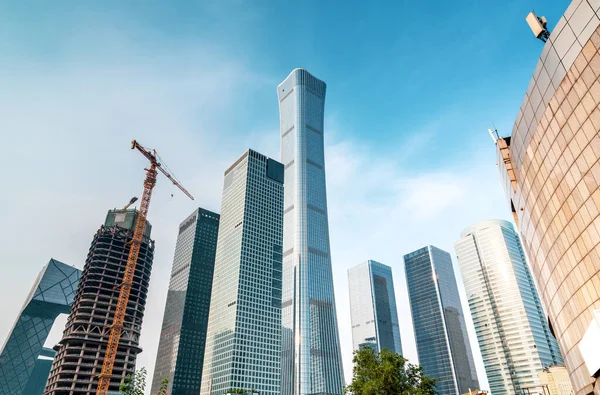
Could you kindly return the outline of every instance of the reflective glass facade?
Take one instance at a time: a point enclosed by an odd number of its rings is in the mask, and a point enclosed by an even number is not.
[[[463,231],[460,240],[455,243],[456,252],[462,275],[491,391],[495,395],[520,395],[525,388],[540,384],[538,374],[544,367],[564,364],[556,340],[550,332],[544,312],[519,239],[511,223],[500,220],[492,220],[474,224]],[[538,391],[543,392],[541,386]]]
[[[278,94],[280,114],[281,160],[285,167],[283,284],[282,320],[283,324],[282,343],[282,395],[342,394],[343,378],[332,274],[326,196],[324,152],[324,111],[326,84],[302,69],[295,69],[278,87]]]
[[[169,394],[174,395],[198,395],[200,390],[213,276],[220,215],[199,207],[180,224],[166,304],[151,391],[152,395],[158,393],[162,380],[166,375],[169,379]]]
[[[433,246],[427,246],[404,256],[405,271],[419,361],[425,375],[436,379],[436,391],[441,395],[457,395],[466,393],[479,387],[454,273],[450,254]]]
[[[497,140],[498,162],[505,188],[541,298],[564,357],[576,394],[583,395],[593,391],[593,379],[579,349],[579,344],[592,319],[592,312],[600,307],[600,55],[600,2],[593,0],[574,0],[569,6],[553,30],[543,49],[515,122],[511,137]],[[596,392],[600,394],[600,384],[596,383]]]
[[[385,349],[402,354],[400,335],[392,273],[391,267],[372,260],[370,260],[348,270],[353,346],[355,350],[359,349],[364,346],[372,346],[378,351]]]
[[[46,384],[56,352],[53,350],[48,348],[44,348],[38,357],[28,382],[23,392],[24,395],[42,395],[45,388]]]
[[[232,165],[225,173],[221,215],[218,238],[201,391],[202,395],[223,395],[230,389],[255,389],[262,395],[279,395],[281,378],[281,303],[282,269],[283,209],[283,165],[250,149]]]
[[[48,370],[44,371],[46,376],[41,379],[39,369],[35,372],[39,356],[43,353],[43,346],[55,320],[59,315],[68,313],[74,298],[77,287],[81,274],[81,270],[52,259],[44,267],[38,276],[0,352],[0,395],[34,395],[31,388],[37,388],[38,382],[43,381],[42,391],[48,377]]]

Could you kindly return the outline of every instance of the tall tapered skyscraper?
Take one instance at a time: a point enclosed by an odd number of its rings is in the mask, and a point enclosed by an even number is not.
[[[556,341],[550,331],[532,276],[526,263],[525,256],[521,243],[511,223],[500,220],[492,220],[474,224],[463,231],[461,238],[455,245],[457,255],[491,391],[495,395],[510,395],[521,394],[527,388],[540,384],[538,374],[543,368],[552,365],[560,365],[564,363]]]
[[[455,277],[450,254],[433,246],[427,246],[404,256],[405,269],[419,362],[422,366],[424,374],[436,379],[436,391],[441,395],[460,395],[479,387]]]
[[[378,352],[384,348],[402,355],[402,351],[395,294],[391,267],[372,260],[368,260],[348,270],[348,276],[350,299],[353,347],[356,351],[365,346],[372,347]]]
[[[281,391],[282,395],[342,394],[343,378],[331,264],[325,179],[324,146],[324,108],[326,84],[303,69],[296,69],[277,87],[280,112],[281,159],[285,168],[283,259],[282,334],[282,386]]]
[[[281,347],[281,305],[283,214],[283,164],[252,150],[248,150],[226,170],[225,176],[210,309],[201,390],[201,395],[223,395],[230,389],[256,390],[262,395],[280,395]]]
[[[198,395],[200,390],[213,276],[220,215],[199,207],[180,224],[175,251],[172,270],[152,384],[151,394],[159,393],[162,380],[166,375],[169,379],[169,394],[174,395]]]

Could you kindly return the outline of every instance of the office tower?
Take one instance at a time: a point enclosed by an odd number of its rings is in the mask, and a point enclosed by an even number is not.
[[[137,210],[122,210],[116,209],[108,212],[105,222],[93,237],[81,278],[62,339],[56,349],[57,353],[44,394],[49,395],[92,395],[96,393],[98,376],[101,372],[110,330],[128,257],[136,219],[138,214]],[[142,351],[139,345],[139,339],[149,283],[154,251],[154,241],[150,239],[151,225],[147,223],[137,263],[122,334],[113,370],[109,391],[118,391],[120,383],[125,376],[134,372],[137,354]]]
[[[384,348],[402,355],[401,343],[393,280],[391,267],[372,260],[369,260],[348,270],[353,345],[355,350],[365,346],[373,347],[378,353]]]
[[[427,246],[404,256],[405,270],[418,355],[424,374],[436,379],[436,391],[441,395],[459,395],[479,387],[467,332],[450,255],[446,252],[433,246]]]
[[[161,383],[166,375],[169,379],[169,395],[198,395],[200,391],[208,320],[220,215],[199,207],[180,224],[175,250],[172,270],[152,384],[151,393],[155,394],[159,391]]]
[[[600,380],[592,376],[600,371],[600,362],[585,358],[580,343],[586,330],[592,322],[594,309],[600,310],[600,223],[598,217],[600,210],[600,148],[597,143],[600,130],[600,3],[589,0],[574,0],[558,22],[541,50],[541,55],[517,116],[511,137],[497,139],[498,163],[503,182],[533,275],[539,288],[540,296],[549,317],[550,325],[562,351],[576,394],[583,395],[595,390],[600,395]],[[600,334],[594,341],[600,343]]]
[[[281,335],[281,304],[284,171],[283,164],[249,149],[225,171],[222,205],[214,273],[201,391],[201,395],[221,395],[232,389],[256,390],[262,395],[280,395]]]
[[[567,369],[563,366],[551,366],[549,367],[545,367],[542,371],[538,373],[540,384],[545,388],[544,394],[549,395],[573,395],[574,393]]]
[[[0,395],[32,395],[30,387],[40,380],[39,375],[34,373],[38,358],[43,352],[43,346],[56,318],[61,314],[68,313],[72,303],[81,273],[79,269],[67,265],[52,258],[43,268],[37,277],[29,294],[0,352]],[[43,379],[44,383],[48,377],[48,371]]]
[[[326,84],[302,69],[296,69],[277,87],[280,111],[281,160],[285,167],[283,292],[282,303],[282,395],[342,394],[343,378],[333,285],[330,250],[325,179],[324,146],[324,107]]]
[[[40,353],[36,361],[26,386],[23,392],[24,395],[42,395],[45,388],[46,384],[56,352],[52,349],[44,347]]]
[[[460,240],[455,243],[456,252],[491,391],[495,395],[520,395],[526,390],[539,385],[538,373],[544,366],[564,364],[558,345],[550,332],[544,312],[519,239],[510,222],[499,220],[478,222],[462,231]]]

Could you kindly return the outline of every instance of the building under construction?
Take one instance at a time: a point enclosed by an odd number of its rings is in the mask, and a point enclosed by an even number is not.
[[[138,214],[138,210],[120,210],[116,209],[108,212],[105,223],[94,236],[62,339],[55,349],[57,352],[45,390],[44,395],[91,395],[96,393],[98,382],[98,376],[101,372],[111,327],[129,252],[135,224]],[[154,241],[150,239],[151,224],[147,223],[142,241],[120,341],[110,383],[109,391],[118,392],[120,383],[126,375],[134,372],[137,355],[141,352],[139,340],[151,272],[154,250]]]

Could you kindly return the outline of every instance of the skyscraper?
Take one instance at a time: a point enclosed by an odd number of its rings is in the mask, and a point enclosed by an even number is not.
[[[74,298],[81,273],[81,270],[52,259],[43,268],[36,279],[30,292],[0,352],[0,395],[34,395],[31,388],[37,388],[37,384],[29,381],[45,381],[49,376],[46,370],[44,379],[39,377],[40,371],[34,372],[39,357],[43,352],[43,346],[55,320],[59,315],[68,313]]]
[[[201,395],[222,395],[232,388],[258,391],[262,395],[280,395],[281,345],[281,304],[284,171],[283,164],[249,149],[225,171],[222,205],[214,273],[201,391]]]
[[[544,392],[550,395],[573,395],[574,393],[567,369],[563,366],[552,366],[545,368],[540,372],[538,374],[541,385],[548,389]]]
[[[155,394],[159,391],[162,380],[166,375],[169,379],[169,393],[173,395],[199,395],[201,382],[209,311],[220,215],[199,207],[180,224],[175,251],[172,270],[152,384],[151,394]]]
[[[372,346],[377,352],[385,349],[402,354],[401,342],[392,273],[391,267],[372,260],[369,260],[348,270],[353,345],[355,350],[359,349],[364,346]]]
[[[571,3],[554,28],[543,48],[529,84],[522,87],[526,91],[510,137],[497,139],[497,162],[508,199],[507,207],[511,208],[541,297],[549,317],[550,327],[558,340],[576,395],[584,395],[594,391],[600,395],[600,360],[585,358],[586,347],[581,342],[588,327],[594,322],[594,311],[600,312],[600,149],[600,3],[592,0],[576,0]],[[600,332],[593,340],[596,344],[600,344]]]
[[[282,317],[282,386],[281,391],[282,395],[341,394],[343,385],[341,357],[333,285],[330,250],[325,179],[324,146],[324,108],[326,84],[303,69],[295,69],[278,87],[278,94],[280,113],[281,160],[285,167],[283,288]]]
[[[44,395],[92,395],[96,393],[98,377],[101,371],[111,326],[129,253],[135,223],[138,214],[137,210],[120,210],[116,209],[108,212],[105,222],[96,233],[92,241],[70,314],[53,364]],[[139,345],[139,339],[153,260],[154,242],[150,239],[151,225],[147,222],[144,236],[141,244],[122,334],[115,362],[109,391],[118,391],[121,380],[134,371],[137,354],[142,351]]]
[[[462,232],[460,240],[455,243],[456,252],[462,275],[491,391],[495,395],[521,395],[525,389],[539,384],[538,373],[546,366],[564,364],[557,344],[548,327],[547,321],[519,239],[510,222],[499,220],[479,222],[467,228]]]
[[[433,246],[427,246],[404,256],[406,278],[408,289],[419,361],[423,368],[424,374],[437,380],[436,389],[440,395],[459,395],[479,387],[453,268],[450,254]]]
[[[27,384],[23,392],[24,395],[42,395],[45,388],[56,352],[52,349],[44,347],[40,353],[37,359]]]

